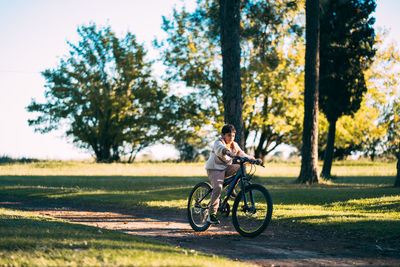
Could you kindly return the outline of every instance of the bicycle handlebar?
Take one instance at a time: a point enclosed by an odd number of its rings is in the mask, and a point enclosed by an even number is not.
[[[246,162],[250,163],[251,164],[258,165],[264,167],[264,165],[262,161],[261,163],[256,160],[250,159],[246,157],[235,156],[233,159],[237,161],[239,161],[240,164],[242,164]]]

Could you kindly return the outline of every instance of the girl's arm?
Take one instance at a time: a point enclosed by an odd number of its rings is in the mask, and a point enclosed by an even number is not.
[[[219,140],[218,140],[214,143],[214,147],[213,150],[216,155],[220,157],[222,157],[226,155],[231,156],[229,157],[234,157],[235,155],[228,149],[227,148],[223,142]]]

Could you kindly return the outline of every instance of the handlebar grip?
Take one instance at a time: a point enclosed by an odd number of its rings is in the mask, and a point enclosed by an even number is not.
[[[238,161],[241,162],[248,162],[252,164],[259,165],[264,167],[263,161],[262,163],[260,163],[256,160],[250,159],[246,157],[235,156],[233,159]]]

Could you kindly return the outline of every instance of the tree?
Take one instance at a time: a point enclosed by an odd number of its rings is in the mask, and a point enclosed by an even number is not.
[[[46,103],[37,103],[34,99],[26,109],[30,112],[40,113],[37,117],[28,121],[30,126],[34,126],[36,131],[44,133],[57,129],[62,125],[67,126],[66,135],[73,137],[73,142],[83,148],[91,149],[98,162],[111,162],[120,160],[121,155],[130,155],[130,161],[134,159],[137,152],[159,140],[164,136],[166,129],[171,129],[171,118],[167,119],[163,115],[164,110],[174,114],[171,107],[173,99],[167,97],[166,89],[159,86],[151,76],[150,63],[145,61],[146,53],[142,45],[137,43],[133,34],[129,33],[119,40],[109,27],[97,27],[93,24],[78,28],[80,40],[77,46],[69,42],[70,50],[68,57],[61,59],[59,66],[54,69],[47,69],[42,74],[46,81]]]
[[[245,146],[254,150],[257,157],[263,157],[272,151],[280,144],[288,141],[294,133],[298,131],[298,114],[302,111],[302,107],[298,104],[301,100],[300,86],[302,82],[304,50],[301,38],[303,29],[298,23],[301,13],[297,2],[279,1],[253,1],[242,1],[241,10],[242,17],[241,24],[241,48],[242,58],[240,70],[242,89],[244,136]],[[222,65],[220,54],[219,13],[218,1],[212,0],[198,1],[197,9],[192,14],[183,9],[179,12],[175,9],[172,18],[164,19],[163,28],[168,37],[165,41],[157,43],[158,47],[163,51],[163,60],[168,72],[168,77],[176,83],[182,82],[188,92],[196,92],[198,100],[206,114],[204,117],[209,118],[214,129],[220,129],[223,120]]]
[[[242,67],[242,77],[244,92],[244,120],[246,145],[250,148],[254,148],[255,157],[263,158],[270,153],[279,145],[283,143],[290,143],[294,135],[298,134],[299,125],[298,124],[299,118],[298,114],[302,113],[302,108],[300,104],[302,98],[300,90],[302,86],[304,69],[304,45],[302,37],[303,27],[298,23],[302,18],[302,13],[300,7],[303,1],[248,1],[244,7],[243,40],[244,53]]]
[[[304,66],[304,44],[301,42],[297,43],[282,44],[276,48],[276,53],[279,59],[279,64],[273,69],[266,68],[262,71],[253,72],[247,71],[244,78],[246,82],[250,87],[244,91],[245,96],[244,109],[246,136],[248,147],[252,148],[249,143],[250,136],[254,138],[254,153],[257,158],[263,158],[274,150],[279,145],[284,143],[288,144],[292,144],[302,132],[302,122],[304,110],[301,104],[303,100],[302,92],[304,85],[304,68],[299,66]],[[290,46],[285,50],[286,45]]]
[[[240,38],[239,34],[240,30],[240,0],[219,0],[220,8],[220,21],[221,39],[220,37],[222,56],[222,74],[222,86],[224,110],[224,119],[225,123],[233,124],[237,130],[235,140],[243,150],[244,146],[244,136],[242,110],[242,95],[240,69],[240,58],[241,54],[240,45]]]
[[[395,150],[387,148],[393,147],[393,142],[387,142],[387,135],[396,136],[388,132],[388,130],[393,128],[388,127],[390,116],[388,116],[388,108],[391,105],[395,105],[396,94],[398,94],[400,82],[400,70],[398,67],[400,63],[400,54],[396,43],[387,43],[387,32],[383,31],[378,33],[376,37],[376,53],[371,66],[365,73],[366,81],[368,89],[366,104],[378,114],[378,118],[373,121],[375,127],[371,127],[373,131],[363,133],[364,139],[362,143],[362,151],[366,155],[370,156],[372,160],[377,155],[385,151],[391,154]]]
[[[387,44],[386,32],[379,32],[376,36],[376,53],[371,66],[364,73],[367,89],[360,105],[360,109],[352,115],[345,115],[339,118],[336,125],[334,159],[344,159],[353,153],[361,152],[372,159],[379,156],[383,156],[384,149],[387,132],[387,122],[384,121],[384,112],[388,102],[398,90],[400,71],[396,66],[400,63],[400,55],[396,48],[396,44]],[[323,156],[328,135],[329,125],[325,115],[323,113],[319,115],[319,123],[318,154]],[[297,137],[292,140],[290,144],[294,146],[301,152],[301,140]]]
[[[318,171],[318,108],[319,57],[319,0],[306,0],[306,43],[305,66],[305,81],[304,104],[303,138],[301,168],[300,174],[297,180],[298,183],[309,183],[311,184],[319,182]]]
[[[380,143],[385,154],[395,156],[397,160],[397,172],[394,187],[400,187],[400,109],[400,100],[399,96],[400,88],[400,71],[399,67],[400,61],[400,53],[398,49],[397,50],[398,44],[392,43],[383,49],[378,50],[377,56],[380,62],[373,70],[370,74],[371,79],[374,85],[379,87],[383,96],[387,101],[387,103],[383,109],[381,119],[379,122],[382,127],[386,129],[386,134]],[[382,45],[382,40],[378,40],[379,44]]]
[[[386,152],[394,155],[397,159],[397,166],[396,164],[397,172],[394,187],[400,187],[400,129],[400,103],[399,99],[395,99],[392,103],[387,106],[385,114],[385,121],[387,122],[388,132],[387,138],[385,141],[385,148]]]
[[[364,76],[364,71],[366,71],[371,63],[375,52],[374,46],[375,40],[375,36],[373,26],[375,19],[369,16],[375,9],[376,5],[373,0],[350,0],[348,1],[327,1],[323,8],[324,11],[321,17],[321,42],[320,49],[321,53],[320,76],[320,88],[319,105],[326,117],[329,123],[329,128],[326,149],[325,149],[323,169],[321,175],[327,178],[331,176],[336,127],[337,119],[344,115],[352,115],[359,109],[364,95],[367,89]]]

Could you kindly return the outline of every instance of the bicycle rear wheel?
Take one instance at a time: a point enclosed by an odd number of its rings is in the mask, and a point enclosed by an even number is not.
[[[196,185],[192,190],[189,196],[187,210],[187,214],[188,220],[193,230],[198,231],[204,231],[208,229],[211,225],[206,221],[209,211],[209,205],[211,197],[212,189],[211,184],[203,182]]]
[[[269,193],[267,189],[261,185],[253,184],[254,185],[247,186],[245,190],[246,198],[247,205],[245,205],[243,195],[241,191],[235,199],[235,201],[232,210],[232,216],[233,224],[235,228],[242,236],[249,237],[254,237],[262,233],[266,228],[271,220],[273,208],[272,200]]]

